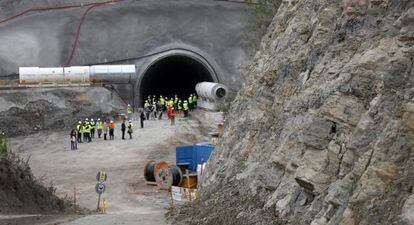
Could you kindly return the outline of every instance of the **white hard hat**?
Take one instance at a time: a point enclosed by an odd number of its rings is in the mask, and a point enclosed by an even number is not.
[[[91,117],[91,121],[94,121],[93,117],[92,119]]]
[[[115,122],[111,120],[110,123],[114,123]]]
[[[96,119],[99,121],[100,121],[100,118]]]
[[[81,124],[83,122],[80,121],[77,123]]]
[[[130,106],[130,104],[127,105]]]
[[[86,118],[85,121],[88,121],[88,118]]]

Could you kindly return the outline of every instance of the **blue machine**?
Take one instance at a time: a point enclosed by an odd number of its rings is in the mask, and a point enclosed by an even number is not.
[[[180,146],[176,147],[176,165],[180,167],[184,167],[186,168],[191,172],[196,172],[197,166],[199,164],[201,164],[207,161],[210,157],[215,148],[216,147],[212,145],[211,146],[209,142],[205,142],[201,143],[197,143],[193,145],[189,146]]]

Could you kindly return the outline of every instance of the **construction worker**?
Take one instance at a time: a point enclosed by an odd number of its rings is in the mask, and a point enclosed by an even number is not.
[[[176,110],[177,108],[177,106],[179,99],[177,95],[175,95],[174,98],[174,104],[173,106]]]
[[[140,120],[141,128],[144,128],[144,123],[145,117],[144,112],[145,111],[141,110],[140,115]]]
[[[154,118],[154,121],[157,117],[157,110],[158,112],[157,108],[157,104],[155,101],[152,105],[152,110]]]
[[[189,107],[187,100],[185,100],[183,104],[184,117],[188,117]]]
[[[132,139],[133,127],[133,125],[131,120],[129,120],[128,123],[127,127],[128,131],[127,131],[130,137],[130,139]]]
[[[170,117],[171,121],[171,125],[175,125],[175,109],[173,108],[171,108]]]
[[[93,118],[91,118],[90,125],[91,133],[90,131],[91,135],[91,138],[94,138],[95,136],[95,126],[96,124]]]
[[[98,138],[101,138],[102,130],[103,126],[102,128],[102,120],[101,122],[100,118],[98,118],[97,125]]]
[[[110,140],[114,140],[114,132],[115,126],[114,121],[110,121],[109,128],[109,136]]]
[[[88,134],[87,135],[88,142],[92,142],[91,133],[92,135],[92,129],[91,122],[87,121],[86,124],[86,131],[84,131]]]
[[[194,92],[192,101],[193,103],[193,108],[195,109],[197,106],[198,97],[197,96]]]
[[[163,108],[165,104],[165,100],[161,94],[159,100],[162,107]],[[163,109],[163,111],[164,111],[164,110]]]
[[[182,102],[183,101],[179,100],[177,105],[177,109],[178,109],[177,113],[180,114],[180,112],[181,112],[183,108],[182,106]]]
[[[70,134],[71,146],[71,150],[76,150],[77,148],[77,142],[76,133],[77,133],[75,129],[72,129]]]
[[[164,106],[163,111],[166,111],[167,109],[168,103],[168,99],[169,98],[165,97],[164,102]]]
[[[156,103],[156,96],[154,94],[151,102],[152,104]]]
[[[129,119],[131,118],[133,113],[133,109],[131,105],[129,103],[127,106],[127,115]]]
[[[148,100],[146,100],[144,104],[144,109],[147,121],[148,120],[149,120],[151,109],[150,110],[151,105],[150,105]]]
[[[84,142],[89,142],[88,134],[89,134],[88,128],[89,126],[89,122],[87,117],[84,122],[82,127],[83,131],[83,138]]]
[[[108,125],[108,121],[106,120],[103,125],[104,140],[107,140],[107,135],[109,127]]]
[[[157,102],[156,109],[157,113],[158,111],[158,119],[161,120],[162,118],[163,111],[162,110],[162,104],[160,100]]]
[[[174,102],[173,98],[170,98],[169,102],[168,100],[168,105],[169,107],[173,107],[174,106]]]
[[[125,120],[123,120],[121,125],[122,139],[125,140],[125,135],[126,127]]]
[[[177,104],[179,100],[178,96],[176,94],[174,97],[174,104]]]
[[[77,141],[78,143],[82,143],[82,137],[83,133],[82,126],[82,121],[79,121],[76,127],[77,135]]]
[[[188,97],[188,102],[189,110],[192,111],[193,109],[193,97],[191,93],[189,99]]]

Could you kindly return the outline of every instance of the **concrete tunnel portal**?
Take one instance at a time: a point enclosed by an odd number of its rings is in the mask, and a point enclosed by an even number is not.
[[[191,94],[196,92],[195,87],[198,83],[203,81],[218,82],[217,76],[213,68],[209,64],[208,62],[200,58],[182,54],[171,54],[173,55],[162,56],[150,63],[142,74],[139,84],[139,104],[142,105],[149,95],[156,95],[158,98],[160,95],[170,97],[177,95],[182,99],[187,97]]]

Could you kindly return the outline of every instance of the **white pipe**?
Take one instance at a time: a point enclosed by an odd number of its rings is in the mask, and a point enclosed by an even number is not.
[[[228,92],[228,88],[224,85],[223,84],[208,82],[201,82],[196,85],[196,91],[198,95],[199,96],[205,99],[212,101],[217,101],[222,100],[226,97]]]
[[[53,85],[65,86],[70,85],[89,85],[92,83],[122,83],[126,84],[136,80],[136,70],[135,65],[97,65],[93,66],[85,66],[63,67],[40,68],[38,67],[19,67],[19,82],[21,86],[29,86],[38,85],[42,86]]]

